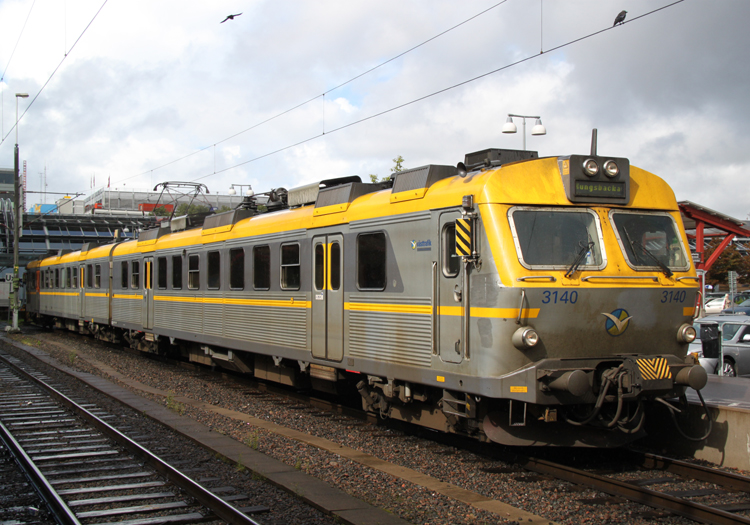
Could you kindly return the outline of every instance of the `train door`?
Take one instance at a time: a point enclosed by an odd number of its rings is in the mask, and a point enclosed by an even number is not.
[[[81,264],[78,269],[79,277],[79,297],[80,317],[85,319],[85,265]]]
[[[438,314],[437,339],[438,353],[442,361],[452,363],[460,363],[463,358],[463,328],[464,306],[463,275],[464,269],[461,257],[456,256],[455,243],[455,220],[461,217],[461,213],[456,211],[441,214],[439,223],[440,243],[440,259],[437,270]]]
[[[339,234],[318,236],[313,238],[312,260],[313,276],[312,325],[312,357],[336,361],[341,361],[343,357],[343,314],[344,310],[343,283],[343,235]]]
[[[143,293],[142,324],[144,329],[152,329],[153,327],[154,311],[153,300],[153,257],[145,257],[143,261]]]

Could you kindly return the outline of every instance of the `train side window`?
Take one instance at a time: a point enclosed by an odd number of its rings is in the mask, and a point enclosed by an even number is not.
[[[235,248],[229,250],[230,266],[229,270],[230,274],[230,289],[239,290],[244,289],[244,262],[245,260],[243,248]]]
[[[219,289],[221,280],[221,259],[219,251],[209,251],[207,259],[208,259],[207,278],[207,289]]]
[[[159,289],[167,289],[167,257],[159,257],[157,260],[157,285]]]
[[[270,246],[258,246],[253,249],[253,283],[255,289],[268,290],[270,287]]]
[[[172,289],[182,289],[182,282],[183,278],[182,273],[182,257],[179,255],[172,257]]]
[[[384,290],[386,283],[386,239],[384,233],[360,234],[357,239],[357,287],[361,290]]]
[[[339,290],[341,282],[341,245],[337,242],[335,242],[330,245],[330,284],[331,290]]]
[[[200,256],[196,254],[189,256],[188,275],[188,289],[199,289],[200,281]]]
[[[78,269],[76,268],[72,268],[71,270],[72,282],[71,288],[78,288]]]
[[[455,236],[456,232],[455,223],[449,223],[443,228],[442,237],[442,272],[445,277],[455,277],[459,274],[461,266],[461,257],[456,255],[456,251]]]
[[[101,288],[101,264],[96,264],[95,267],[94,287],[97,288]]]
[[[60,280],[59,273],[59,269],[55,269],[55,288],[59,288],[60,286]]]
[[[128,271],[128,262],[126,261],[122,261],[121,264],[121,288],[123,289],[127,289],[128,287],[129,276]]]
[[[136,289],[140,289],[140,261],[131,261],[131,288]]]
[[[89,288],[93,288],[93,276],[94,274],[93,269],[93,264],[88,264],[86,270],[87,278],[86,283],[86,287]]]
[[[299,244],[287,244],[281,246],[281,289],[299,289],[301,277],[300,260],[300,249]]]
[[[74,274],[69,266],[66,270],[66,284],[68,288],[73,287],[72,282],[71,276]]]

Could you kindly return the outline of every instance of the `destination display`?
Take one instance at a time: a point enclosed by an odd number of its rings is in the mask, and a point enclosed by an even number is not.
[[[585,180],[575,180],[575,195],[583,197],[603,197],[616,198],[620,199],[626,196],[625,192],[626,190],[624,182],[604,182]]]

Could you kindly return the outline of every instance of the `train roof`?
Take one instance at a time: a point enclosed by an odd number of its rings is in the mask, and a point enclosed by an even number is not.
[[[167,227],[144,232],[138,240],[87,248],[62,257],[51,257],[39,262],[42,266],[109,256],[110,251],[117,256],[224,241],[251,236],[298,232],[335,225],[461,206],[463,195],[473,195],[475,205],[497,204],[512,205],[582,206],[569,200],[561,170],[561,160],[569,157],[547,157],[518,160],[499,165],[488,160],[464,171],[462,167],[429,165],[394,174],[390,185],[358,183],[351,178],[323,181],[329,185],[316,192],[312,185],[304,186],[296,197],[292,189],[289,196],[305,203],[298,206],[268,213],[240,214],[237,210],[218,216],[201,227],[173,232]],[[637,167],[629,166],[629,192],[627,204],[606,206],[672,211],[679,211],[673,191],[661,178]],[[468,155],[477,156],[483,152]]]

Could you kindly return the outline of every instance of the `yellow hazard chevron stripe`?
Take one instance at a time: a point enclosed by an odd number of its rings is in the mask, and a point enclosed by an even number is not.
[[[473,224],[471,219],[456,219],[456,255],[463,256],[470,256],[473,250],[472,241],[473,237],[472,232],[472,228]]]
[[[637,360],[638,367],[644,380],[653,380],[666,379],[671,377],[671,373],[666,358],[644,358]]]

